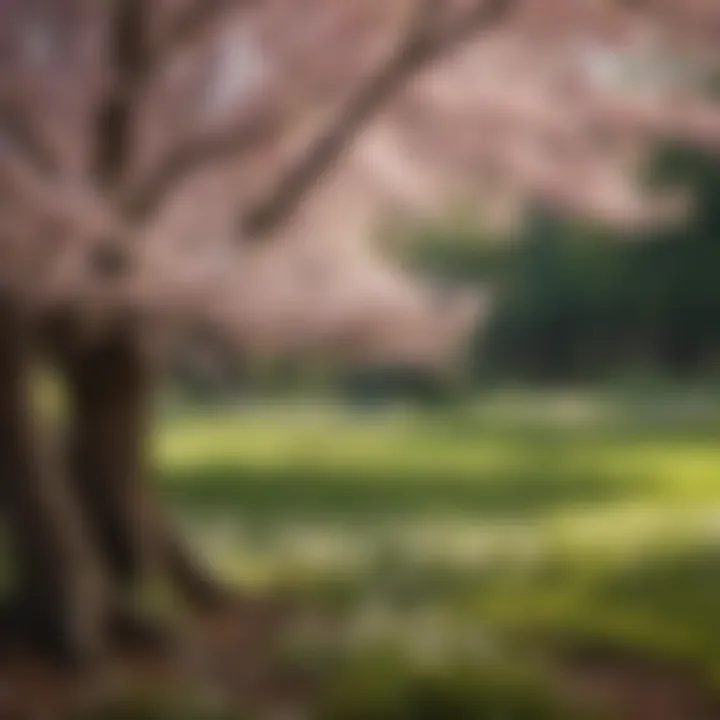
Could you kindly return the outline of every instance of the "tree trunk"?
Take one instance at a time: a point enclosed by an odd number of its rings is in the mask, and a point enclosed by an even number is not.
[[[150,438],[154,372],[130,337],[117,337],[103,346],[84,353],[68,364],[68,379],[71,403],[70,461],[74,480],[93,529],[95,540],[100,547],[113,579],[116,592],[120,598],[154,573],[166,574],[187,600],[194,604],[209,603],[221,597],[219,590],[200,567],[171,526],[149,484],[150,465],[148,442]]]
[[[95,658],[102,649],[106,605],[103,573],[86,534],[82,514],[56,459],[46,454],[51,448],[41,446],[41,439],[45,439],[30,401],[30,369],[33,356],[29,325],[8,302],[0,307],[0,480],[7,522],[11,557],[15,569],[16,597],[13,606],[19,611],[14,620],[47,650],[70,661],[85,661]]]
[[[145,499],[141,490],[145,475],[147,430],[149,426],[149,404],[150,378],[145,367],[123,342],[117,340],[98,349],[87,352],[69,364],[68,375],[70,406],[70,441],[68,457],[72,478],[85,509],[95,540],[102,552],[118,590],[126,590],[145,575],[153,563],[153,546],[150,540]]]
[[[226,596],[204,573],[169,524],[147,483],[149,438],[153,373],[129,338],[118,339],[63,362],[71,402],[70,441],[65,453],[56,454],[31,402],[31,372],[36,353],[30,324],[13,306],[0,300],[0,493],[7,522],[10,556],[15,574],[15,595],[9,605],[12,627],[38,643],[40,649],[64,661],[87,664],[104,652],[109,630],[118,629],[124,634],[153,628],[125,622],[137,620],[130,611],[131,591],[153,571],[164,573],[194,606],[213,604]]]

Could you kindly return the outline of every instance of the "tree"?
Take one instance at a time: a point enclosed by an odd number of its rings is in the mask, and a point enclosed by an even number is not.
[[[65,0],[23,3],[3,0],[0,13],[5,53],[2,83],[2,168],[5,246],[14,264],[6,266],[2,319],[2,479],[17,579],[18,607],[43,644],[78,660],[92,657],[103,647],[108,631],[123,614],[130,590],[152,565],[163,567],[192,601],[207,601],[215,594],[184,552],[147,490],[145,444],[154,367],[142,341],[143,324],[163,305],[185,317],[203,306],[203,282],[195,277],[204,258],[216,261],[218,249],[193,236],[200,256],[177,252],[178,222],[188,198],[210,202],[195,215],[227,223],[223,235],[266,236],[290,216],[306,191],[335,159],[362,124],[420,67],[471,30],[496,21],[509,2],[468,3],[446,19],[441,3],[222,2],[173,2]],[[63,464],[58,457],[41,457],[36,419],[28,401],[29,368],[39,341],[64,371],[71,399],[71,432]],[[330,116],[307,137],[307,102]],[[237,167],[250,167],[252,186],[242,186]],[[259,47],[257,36],[275,52],[270,59]],[[91,321],[97,330],[88,343],[83,336]],[[272,81],[278,66],[285,72],[280,83]],[[303,150],[293,152],[300,136]]]
[[[231,334],[237,286],[234,264],[252,242],[284,233],[309,192],[344,155],[352,140],[370,119],[393,102],[407,82],[445,53],[475,39],[479,30],[514,25],[539,29],[523,52],[532,55],[548,28],[536,12],[551,4],[517,0],[303,0],[0,0],[0,173],[3,267],[0,324],[0,474],[16,575],[17,610],[43,647],[70,659],[87,660],[102,652],[113,627],[127,627],[130,591],[152,571],[168,574],[182,594],[195,605],[213,604],[222,596],[183,546],[148,487],[147,437],[152,391],[176,330],[198,323]],[[70,436],[59,452],[48,445],[28,398],[32,361],[42,353],[63,372],[70,399]],[[587,3],[588,15],[577,12],[574,1],[554,0],[552,34],[577,27],[603,28],[608,21],[668,11],[664,3],[604,12],[605,3]],[[554,197],[567,197],[567,183],[553,184],[542,178]]]

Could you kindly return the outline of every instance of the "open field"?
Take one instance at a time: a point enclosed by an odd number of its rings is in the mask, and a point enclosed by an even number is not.
[[[377,646],[403,648],[411,658],[469,652],[497,659],[512,657],[605,655],[673,670],[673,678],[690,677],[693,687],[714,688],[720,681],[720,394],[703,389],[657,393],[506,392],[493,394],[463,408],[428,415],[399,410],[365,414],[321,406],[170,414],[156,443],[165,492],[220,569],[244,585],[293,591],[314,607],[336,610],[344,619],[343,639],[351,638],[357,657]]]

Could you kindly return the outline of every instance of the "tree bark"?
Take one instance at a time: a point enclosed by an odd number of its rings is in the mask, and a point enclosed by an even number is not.
[[[82,513],[56,459],[47,454],[49,447],[40,442],[48,437],[38,425],[38,418],[30,400],[30,374],[33,352],[30,325],[10,303],[3,303],[0,309],[0,487],[2,491],[10,546],[10,555],[15,571],[16,596],[12,605],[18,612],[14,621],[47,651],[68,661],[82,662],[94,659],[102,651],[106,612],[106,601],[103,572],[86,533]]]
[[[111,575],[117,597],[121,598],[155,573],[167,576],[184,597],[194,605],[209,604],[223,595],[194,557],[171,525],[150,485],[151,466],[148,443],[151,436],[154,371],[131,337],[117,337],[102,346],[85,352],[67,365],[67,374],[71,406],[70,465],[77,490],[92,525],[95,541],[99,546]]]
[[[150,378],[146,368],[125,343],[115,340],[73,359],[68,368],[68,387],[70,403],[70,432],[68,456],[72,479],[83,504],[96,542],[104,556],[118,590],[124,590],[146,575],[153,563],[152,546],[148,533],[147,510],[141,489],[145,474],[147,433],[149,426]]]
[[[213,606],[228,597],[197,562],[169,522],[148,483],[149,467],[148,441],[150,437],[154,373],[130,337],[120,337],[81,354],[62,354],[61,369],[65,371],[70,401],[70,437],[63,453],[57,453],[31,402],[32,366],[40,350],[35,346],[31,323],[14,307],[0,298],[0,495],[8,529],[9,553],[15,576],[15,593],[8,605],[11,628],[38,645],[38,649],[65,662],[84,664],[100,658],[113,634],[120,631],[124,639],[159,639],[151,626],[132,613],[132,591],[155,572],[164,574],[193,608]]]

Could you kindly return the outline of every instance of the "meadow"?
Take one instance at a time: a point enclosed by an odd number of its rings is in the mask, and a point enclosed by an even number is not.
[[[466,717],[534,718],[543,716],[536,706],[519,704],[517,690],[475,697],[478,667],[505,678],[505,670],[568,689],[596,709],[607,704],[613,717],[704,717],[706,704],[720,685],[720,394],[713,387],[671,389],[563,390],[505,390],[488,393],[460,406],[427,413],[402,407],[360,411],[323,403],[194,410],[167,408],[155,445],[164,493],[219,571],[243,587],[290,594],[329,617],[342,618],[328,638],[305,639],[305,663],[318,665],[339,708],[318,716],[367,718]],[[471,672],[464,691],[443,689],[432,712],[425,682],[415,711],[408,677],[432,666],[452,685]],[[648,714],[651,703],[676,703],[678,715]],[[388,667],[403,668],[393,686]]]

